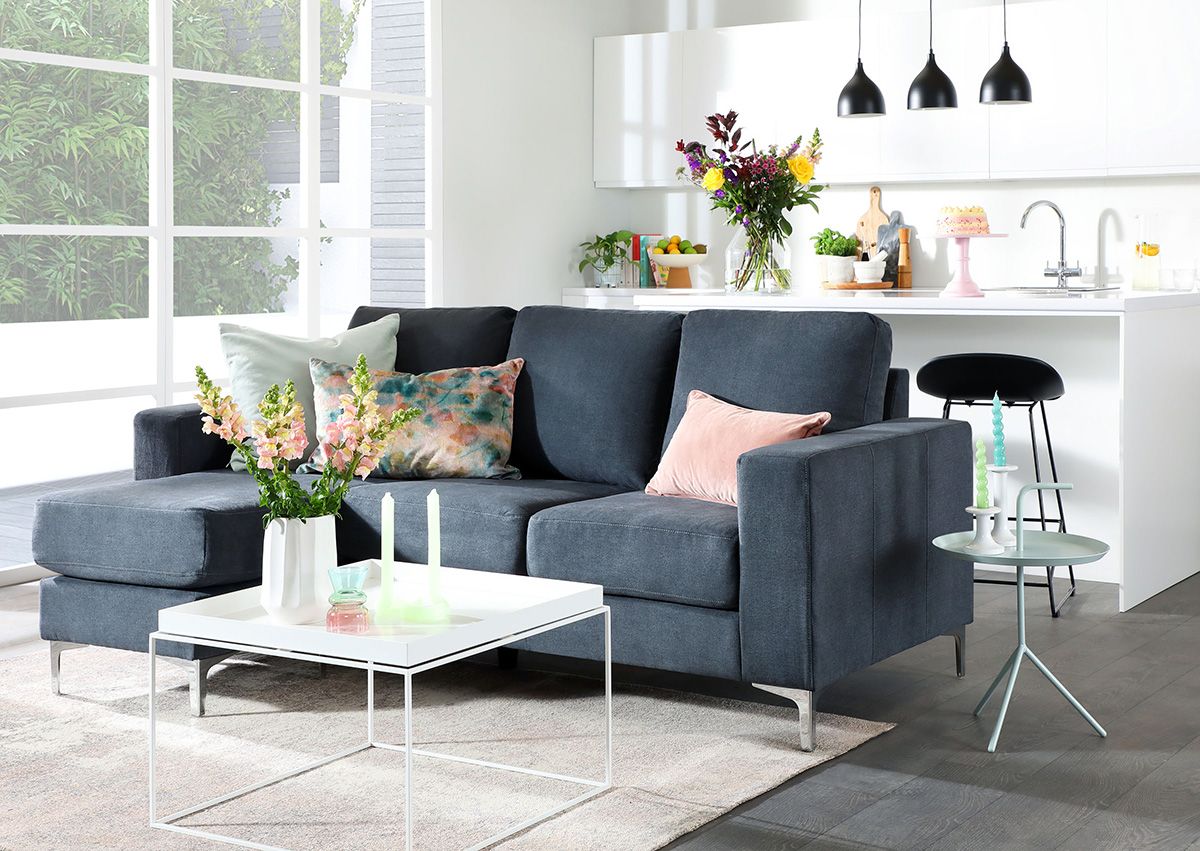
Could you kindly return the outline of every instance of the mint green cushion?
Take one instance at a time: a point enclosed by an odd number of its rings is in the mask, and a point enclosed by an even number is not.
[[[295,383],[297,401],[303,406],[308,440],[307,458],[316,445],[316,418],[314,406],[314,391],[308,362],[313,358],[340,363],[354,364],[359,354],[365,354],[369,368],[380,370],[394,370],[400,316],[391,314],[376,321],[347,330],[331,338],[306,339],[272,334],[253,328],[226,323],[220,324],[220,341],[229,369],[232,397],[249,421],[258,419],[257,406],[272,383],[282,385],[290,379]],[[235,454],[229,465],[235,469],[245,469],[239,456]]]

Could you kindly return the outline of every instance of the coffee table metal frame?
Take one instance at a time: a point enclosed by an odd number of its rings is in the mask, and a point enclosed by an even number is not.
[[[597,608],[409,667],[366,660],[341,658],[277,648],[157,631],[149,635],[149,823],[151,827],[248,848],[282,851],[276,847],[176,824],[180,819],[372,748],[405,753],[404,811],[405,815],[405,849],[413,849],[412,777],[414,757],[431,758],[530,775],[589,787],[584,793],[470,846],[471,851],[485,848],[579,804],[612,788],[612,715],[611,614],[607,604]],[[367,725],[366,742],[288,771],[160,817],[156,804],[157,642],[201,643],[229,650],[366,670],[367,674]],[[412,681],[417,674],[586,619],[602,616],[604,629],[605,755],[604,780],[589,779],[432,751],[412,746]],[[376,672],[404,676],[404,745],[376,741],[374,719],[374,679]]]

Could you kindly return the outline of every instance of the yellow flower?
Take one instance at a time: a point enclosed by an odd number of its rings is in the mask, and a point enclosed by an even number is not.
[[[725,178],[722,169],[714,167],[710,167],[706,172],[702,180],[702,185],[705,190],[710,192],[714,192],[721,189],[725,183]]]
[[[800,155],[796,155],[787,160],[788,167],[792,174],[799,183],[806,184],[811,181],[814,175],[814,167],[811,161],[807,157]]]

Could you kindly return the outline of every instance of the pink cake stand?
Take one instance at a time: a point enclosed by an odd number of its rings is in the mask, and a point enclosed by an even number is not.
[[[972,239],[995,238],[1004,238],[1007,234],[990,233],[986,234],[949,236],[957,245],[958,251],[958,268],[952,280],[942,292],[941,297],[982,297],[983,293],[971,276],[969,268],[969,243]]]

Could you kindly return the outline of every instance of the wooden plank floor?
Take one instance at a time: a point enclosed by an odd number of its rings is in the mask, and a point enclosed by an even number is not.
[[[132,480],[132,472],[128,470],[55,482],[44,483],[0,490],[0,568],[32,562],[31,538],[35,504],[38,498],[45,493],[85,486],[116,483]]]
[[[968,632],[968,676],[955,678],[951,638],[936,639],[847,678],[819,696],[817,709],[897,723],[894,730],[747,803],[670,846],[689,850],[830,848],[1047,849],[1200,848],[1200,579],[1197,575],[1127,613],[1117,615],[1115,586],[1086,583],[1060,619],[1050,619],[1042,589],[1029,590],[1028,643],[1110,732],[1108,739],[1099,739],[1028,663],[1022,668],[997,754],[985,753],[996,704],[978,720],[970,714],[977,700],[1015,644],[1015,609],[1012,589],[976,584],[976,616]],[[0,658],[45,649],[38,637],[36,584],[0,588]],[[679,685],[659,675],[657,685]]]
[[[976,618],[969,630],[968,677],[954,677],[951,639],[931,641],[841,681],[819,697],[817,709],[898,723],[894,730],[755,799],[670,846],[695,851],[711,849],[882,848],[913,849],[1069,849],[1200,848],[1200,579],[1197,575],[1125,614],[1117,615],[1115,586],[1087,583],[1058,620],[1049,617],[1042,588],[1029,590],[1028,643],[1108,730],[1108,739],[1098,738],[1028,662],[1022,668],[996,754],[985,752],[998,701],[975,720],[973,706],[1015,645],[1015,606],[1012,589],[976,584]]]

